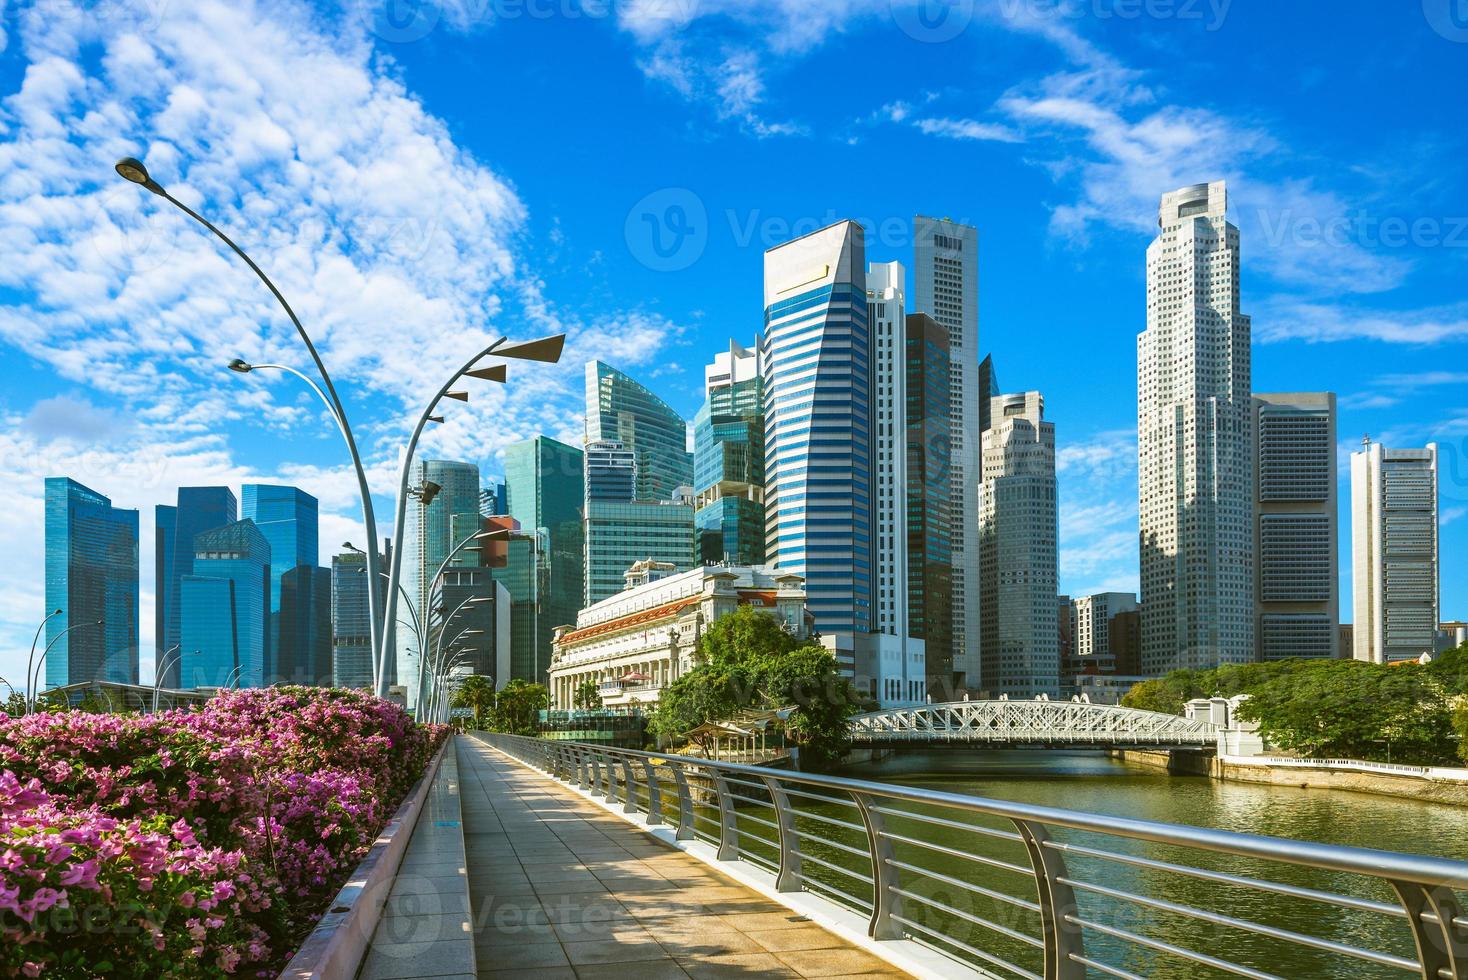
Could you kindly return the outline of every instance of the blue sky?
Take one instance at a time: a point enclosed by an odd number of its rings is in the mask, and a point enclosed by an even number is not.
[[[352,486],[332,427],[297,384],[222,370],[232,356],[305,365],[305,353],[260,286],[184,219],[111,176],[116,156],[143,155],[157,177],[236,235],[291,296],[345,392],[380,489],[390,488],[414,397],[486,338],[568,332],[562,367],[511,366],[511,384],[452,408],[427,451],[498,471],[501,446],[537,432],[579,439],[583,361],[598,356],[644,380],[691,418],[706,361],[731,338],[748,343],[760,327],[762,249],[843,216],[867,223],[870,260],[910,260],[912,214],[946,215],[980,227],[980,346],[994,354],[1006,390],[1041,389],[1061,447],[1062,588],[1074,592],[1136,587],[1135,336],[1144,324],[1144,255],[1162,190],[1223,177],[1243,236],[1243,310],[1253,315],[1255,390],[1336,390],[1343,457],[1365,432],[1395,445],[1442,444],[1443,615],[1468,617],[1468,296],[1468,166],[1460,98],[1468,78],[1468,21],[1454,19],[1451,0],[1313,7],[1182,0],[454,0],[333,5],[159,0],[1,2],[0,99],[0,446],[8,463],[0,531],[0,675],[13,679],[42,609],[41,478],[63,473],[142,511],[144,676],[151,673],[151,509],[182,484],[294,481],[322,498],[324,556],[355,529]],[[1343,541],[1343,614],[1349,615],[1348,541]]]

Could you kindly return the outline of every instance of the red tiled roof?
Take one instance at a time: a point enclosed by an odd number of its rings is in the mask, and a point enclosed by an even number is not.
[[[701,600],[702,595],[698,594],[648,609],[638,611],[581,629],[568,632],[561,637],[563,644],[649,624],[661,619],[673,616]]]

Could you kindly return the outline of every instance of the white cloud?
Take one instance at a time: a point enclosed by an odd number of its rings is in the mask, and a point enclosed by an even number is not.
[[[1352,340],[1370,340],[1393,343],[1426,345],[1468,338],[1468,305],[1460,305],[1401,311],[1362,308],[1334,303],[1283,300],[1270,305],[1254,320],[1254,337],[1263,342],[1294,340],[1321,342]]]
[[[1021,142],[1022,138],[1016,131],[1003,125],[981,122],[971,119],[926,118],[913,121],[914,125],[925,134],[945,137],[951,139],[973,141]]]

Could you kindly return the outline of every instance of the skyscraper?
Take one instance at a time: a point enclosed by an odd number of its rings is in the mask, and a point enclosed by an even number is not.
[[[619,442],[613,441],[587,442],[585,449],[585,496],[588,503],[594,500],[601,501],[626,503],[636,499],[637,470],[635,453]]]
[[[758,349],[748,350],[731,341],[729,351],[717,354],[713,364],[705,366],[705,400],[694,420],[694,460],[695,520],[699,559],[705,563],[729,562],[742,565],[763,563],[765,555],[764,417],[763,380]]]
[[[320,685],[331,683],[330,574],[318,566],[318,500],[310,494],[293,486],[246,484],[241,487],[241,516],[252,521],[269,543],[271,559],[270,660],[265,671],[271,683],[280,682]]]
[[[331,581],[332,673],[334,686],[356,689],[371,688],[373,669],[368,589],[370,584],[366,573],[366,556],[357,552],[346,552],[333,557],[330,573]],[[379,578],[377,585],[380,596],[385,597],[385,581]]]
[[[907,320],[905,297],[905,271],[900,262],[870,263],[867,270],[867,296],[873,365],[872,476],[876,528],[872,539],[871,560],[875,573],[874,628],[877,632],[906,639],[909,635],[907,460],[906,434]]]
[[[1383,663],[1415,658],[1434,649],[1438,621],[1439,577],[1436,443],[1421,449],[1393,449],[1367,440],[1351,458],[1352,498],[1353,635],[1354,659]]]
[[[687,426],[682,417],[648,389],[625,374],[599,361],[591,361],[586,364],[586,443],[619,442],[634,453],[637,464],[636,500],[658,502],[669,500],[676,488],[692,484],[692,459],[687,450]]]
[[[267,683],[267,666],[272,660],[270,618],[271,596],[271,563],[269,542],[250,519],[246,519],[198,533],[193,540],[192,573],[184,575],[180,584],[181,661],[182,687],[219,686],[260,687]]]
[[[1327,392],[1254,394],[1257,453],[1257,632],[1260,660],[1300,657],[1335,658],[1338,648],[1338,604],[1336,426],[1335,395]]]
[[[48,688],[96,680],[138,684],[139,546],[138,511],[113,508],[110,499],[68,478],[54,477],[45,479],[45,593],[47,613],[60,608],[62,614],[46,620],[46,641],[50,649],[45,662],[45,681]]]
[[[1072,605],[1072,661],[1065,665],[1067,674],[1118,673],[1117,662],[1116,648],[1118,644],[1113,642],[1112,629],[1118,615],[1137,612],[1138,604],[1134,593],[1105,592],[1074,598]],[[1116,639],[1124,645],[1128,637],[1119,635]]]
[[[504,481],[482,480],[480,492],[480,512],[482,517],[501,516],[507,513],[508,503],[506,497]]]
[[[951,458],[950,366],[948,356],[948,330],[926,313],[907,314],[905,333],[906,358],[905,413],[908,493],[906,503],[909,633],[925,640],[926,692],[939,701],[953,700],[962,686],[953,674],[953,614],[950,494]]]
[[[992,399],[1001,393],[992,355],[986,355],[980,363],[978,371],[979,413],[979,432],[987,431],[991,424],[991,415]]]
[[[1227,195],[1223,181],[1189,186],[1163,195],[1159,211],[1159,234],[1147,249],[1147,327],[1138,337],[1138,443],[1143,672],[1157,675],[1178,667],[1199,668],[1252,661],[1255,656],[1255,574],[1253,418],[1250,376],[1250,319],[1239,312],[1239,241],[1237,228],[1227,220]]]
[[[584,597],[584,452],[543,435],[505,447],[504,460],[511,518],[518,522],[522,531],[540,544],[519,557],[513,547],[509,555],[513,566],[517,557],[525,558],[517,567],[525,583],[505,581],[516,602],[534,601],[537,622],[531,631],[536,647],[534,651],[512,650],[512,661],[522,664],[537,664],[542,675],[548,670],[554,626],[574,623]],[[518,590],[523,583],[527,592]]]
[[[177,688],[181,685],[180,651],[175,649],[181,642],[181,620],[179,608],[182,576],[192,573],[195,537],[201,532],[235,522],[239,517],[237,498],[231,489],[222,486],[177,488],[176,506],[161,505],[155,511],[155,555],[163,553],[155,568],[155,666],[166,662],[163,679],[164,686]]]
[[[440,488],[426,507],[419,499],[409,500],[403,537],[402,582],[419,616],[427,616],[440,602],[434,577],[457,545],[481,529],[478,466],[468,462],[429,459],[417,461],[413,466],[412,483],[420,487],[433,483]],[[409,710],[416,709],[419,673],[418,641],[412,629],[400,625],[397,631],[397,683],[405,689]],[[480,553],[471,546],[457,553],[452,564],[456,566],[478,566]]]
[[[978,382],[977,229],[951,220],[919,216],[914,219],[915,259],[914,310],[928,313],[949,331],[951,439],[950,502],[953,608],[953,672],[964,686],[975,688],[980,684],[981,611],[976,506],[980,469],[981,392]]]
[[[648,559],[672,564],[680,572],[692,569],[696,563],[693,508],[686,504],[588,499],[586,512],[585,591],[583,608],[616,594],[626,587],[625,574],[634,563]],[[552,627],[567,624],[557,621]]]
[[[765,377],[766,557],[778,566],[805,576],[808,606],[821,633],[868,633],[873,623],[872,594],[871,367],[863,230],[854,222],[842,221],[766,251],[764,267],[765,329],[760,345]],[[849,673],[856,666],[850,656],[838,653],[838,660]]]
[[[983,683],[990,696],[1033,697],[1042,693],[1056,696],[1059,692],[1059,636],[1056,623],[1057,585],[1057,519],[1054,426],[1043,419],[1043,399],[1038,391],[993,398],[991,427],[983,436],[982,477],[978,500],[983,618]]]

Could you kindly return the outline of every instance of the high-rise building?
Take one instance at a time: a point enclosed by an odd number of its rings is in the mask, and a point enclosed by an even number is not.
[[[872,378],[863,230],[856,222],[842,221],[766,251],[764,266],[765,330],[760,343],[765,382],[766,557],[780,569],[803,575],[816,629],[824,634],[869,633],[873,622],[871,423]],[[856,667],[848,646],[836,654],[841,667],[852,674]]]
[[[184,576],[180,585],[181,665],[183,687],[261,687],[267,683],[267,666],[271,661],[271,563],[269,542],[251,520],[245,519],[194,535],[192,572]]]
[[[992,355],[986,355],[980,363],[978,370],[979,432],[987,431],[991,424],[991,415],[992,399],[1002,394],[993,362]]]
[[[927,692],[937,701],[959,698],[963,686],[953,672],[953,611],[951,533],[951,425],[948,344],[949,331],[926,313],[907,314],[905,332],[906,360],[906,525],[908,576],[908,610],[910,635],[925,640]]]
[[[45,596],[47,613],[60,608],[62,614],[46,620],[46,641],[50,650],[45,659],[46,686],[53,687],[96,680],[135,684],[139,681],[138,617],[139,613],[139,511],[113,508],[110,499],[68,478],[54,477],[45,479]]]
[[[978,381],[977,228],[948,220],[919,216],[914,219],[915,264],[913,309],[928,313],[949,331],[951,445],[950,490],[953,614],[953,672],[961,687],[980,688],[981,609],[976,506],[980,477],[982,392]]]
[[[195,537],[201,532],[232,523],[239,518],[237,498],[229,487],[214,486],[210,487],[179,487],[176,496],[176,506],[161,505],[155,509],[155,665],[164,665],[162,682],[164,687],[177,688],[181,686],[181,620],[179,610],[182,577],[192,572]]]
[[[1300,657],[1334,658],[1337,654],[1339,611],[1338,599],[1336,426],[1335,395],[1326,392],[1254,394],[1257,455],[1256,632],[1260,660],[1273,660]]]
[[[1043,399],[1038,391],[999,396],[992,401],[992,425],[983,437],[982,476],[978,500],[980,563],[984,616],[982,624],[983,683],[990,696],[1032,697],[1044,693],[1055,697],[1059,692],[1059,635],[1056,627],[1057,577],[1057,516],[1054,426],[1044,420]]]
[[[346,552],[333,557],[330,573],[331,589],[332,674],[334,686],[356,689],[370,688],[373,680],[373,654],[371,635],[366,556],[358,552]],[[379,596],[385,600],[385,581],[380,578],[377,584]]]
[[[420,495],[408,502],[404,531],[401,581],[419,617],[437,615],[431,611],[443,604],[438,594],[443,579],[435,583],[434,578],[458,545],[481,530],[478,466],[468,462],[429,459],[417,461],[412,468],[412,484],[421,488],[431,484],[440,487],[425,507]],[[400,624],[397,629],[397,680],[406,692],[408,709],[415,710],[418,696],[419,662],[418,640],[412,629]],[[479,567],[480,551],[472,544],[456,554],[451,564],[455,567]]]
[[[906,441],[907,323],[904,267],[898,262],[870,263],[867,270],[867,297],[872,353],[872,476],[876,533],[871,538],[871,563],[875,572],[874,631],[904,639],[909,636],[907,463],[908,457]]]
[[[698,540],[698,558],[704,563],[729,562],[742,565],[762,564],[765,551],[763,380],[758,349],[748,350],[731,341],[729,351],[717,354],[714,363],[705,367],[705,400],[694,420],[695,527]]]
[[[637,470],[635,453],[619,442],[613,441],[587,442],[584,459],[586,502],[599,501],[626,503],[636,499]]]
[[[588,499],[586,513],[585,592],[583,608],[616,594],[626,587],[625,575],[634,563],[645,560],[672,564],[680,572],[689,570],[698,564],[695,551],[694,514],[692,506],[678,503],[624,502]],[[568,625],[559,621],[554,626]]]
[[[1064,671],[1069,675],[1091,673],[1126,673],[1118,670],[1111,629],[1119,614],[1137,612],[1138,605],[1135,593],[1107,592],[1077,597],[1072,600],[1072,652]],[[1130,638],[1124,635],[1117,638],[1123,644]]]
[[[548,668],[555,626],[573,623],[584,598],[584,452],[543,435],[505,447],[504,457],[510,514],[530,541],[510,550],[511,567],[505,571],[516,582],[505,581],[515,603],[534,602],[536,620],[527,631],[512,618],[511,630],[517,644],[510,657],[515,664],[534,666],[542,680]],[[528,632],[535,649],[523,650],[517,646]]]
[[[539,683],[547,677],[550,661],[540,657],[541,645],[539,641],[543,617],[538,614],[540,598],[547,593],[548,569],[548,537],[544,532],[524,531],[511,516],[490,518],[488,524],[512,532],[503,547],[504,560],[490,570],[496,589],[496,609],[508,609],[507,635],[502,639],[497,628],[496,639],[496,688],[501,688],[513,678]]]
[[[1432,442],[1422,449],[1393,449],[1367,440],[1351,458],[1352,494],[1353,639],[1355,659],[1383,663],[1415,658],[1433,652],[1439,618],[1439,575],[1437,485],[1437,447]]]
[[[322,685],[331,684],[330,572],[318,566],[318,500],[310,494],[293,486],[246,484],[241,487],[241,516],[252,521],[271,546],[271,660],[265,667],[270,682]]]
[[[482,480],[479,497],[480,501],[480,513],[482,517],[501,516],[508,513],[508,504],[504,481]]]
[[[625,374],[599,361],[591,361],[586,364],[586,443],[619,442],[635,454],[637,466],[636,500],[655,502],[667,501],[677,487],[692,484],[692,458],[687,449],[687,425],[680,415],[649,390]]]
[[[1239,312],[1239,230],[1227,220],[1227,195],[1223,181],[1194,185],[1163,194],[1159,211],[1159,233],[1147,249],[1147,326],[1138,338],[1138,443],[1143,672],[1158,675],[1175,668],[1208,668],[1223,663],[1245,663],[1255,659],[1254,457],[1253,452],[1249,317]]]

